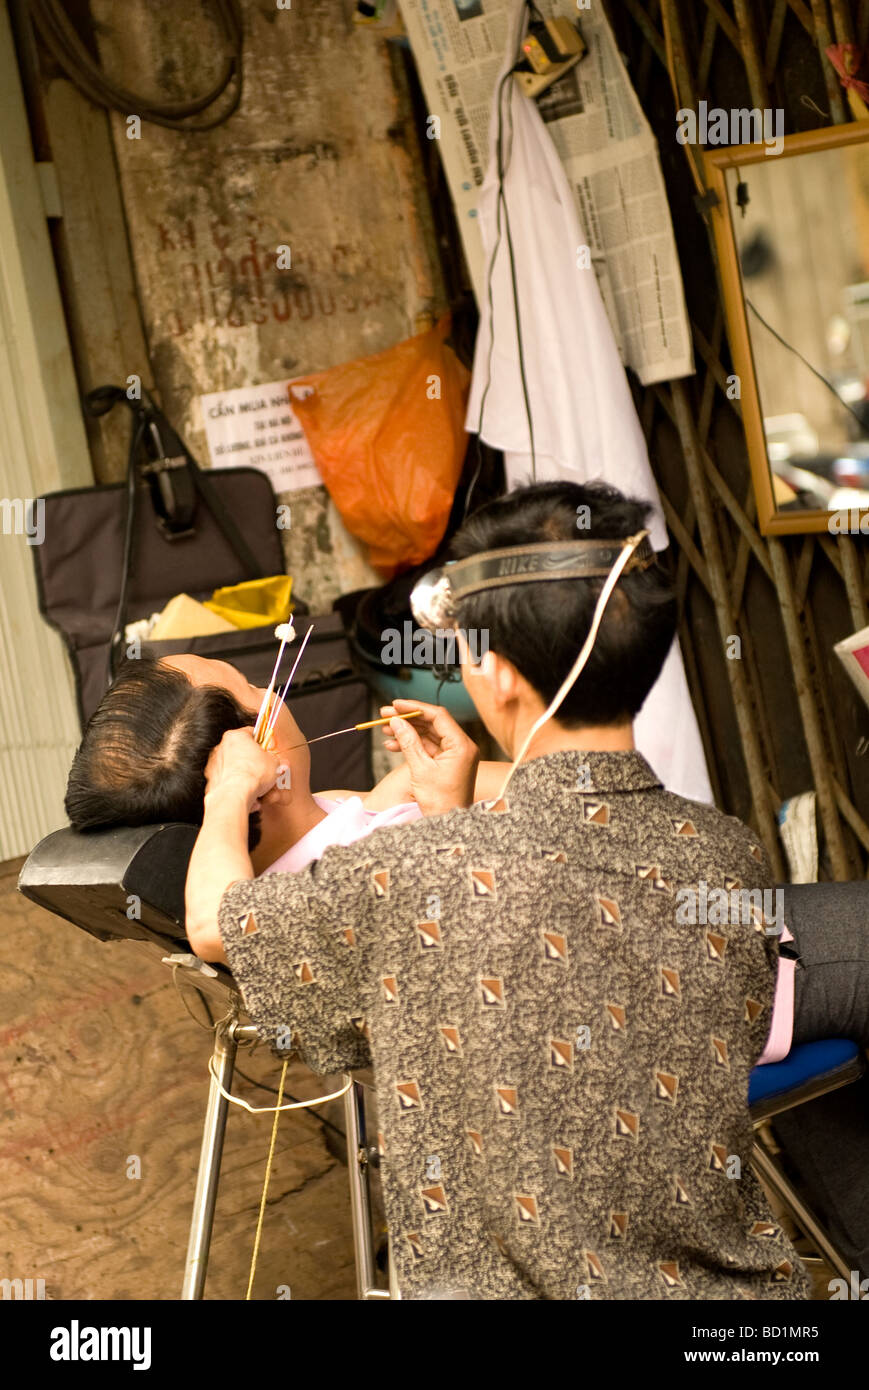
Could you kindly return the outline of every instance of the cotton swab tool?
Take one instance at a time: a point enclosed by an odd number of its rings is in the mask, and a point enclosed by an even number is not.
[[[262,740],[263,746],[267,745],[270,737],[273,732],[281,709],[284,703],[297,668],[313,629],[312,623],[306,633],[289,676],[285,685],[276,700],[274,707],[270,713]]]
[[[254,729],[254,736],[258,743],[264,719],[270,711],[271,698],[274,690],[275,681],[286,644],[295,636],[292,620],[287,623],[281,624],[275,630],[275,635],[280,638],[280,646],[270,682],[259,711]]]
[[[308,740],[292,746],[287,751],[321,741],[338,735],[356,731],[362,731],[389,723],[392,718],[412,719],[422,714],[422,710],[416,710],[403,714],[397,714],[384,718],[364,722]]]

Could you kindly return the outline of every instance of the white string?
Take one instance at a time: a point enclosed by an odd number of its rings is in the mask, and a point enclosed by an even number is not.
[[[309,1109],[341,1097],[347,1093],[353,1083],[353,1077],[345,1072],[346,1083],[342,1088],[330,1094],[309,1100],[268,1107],[253,1107],[245,1100],[232,1094],[225,1089],[219,1079],[214,1068],[214,1061],[213,1057],[208,1060],[208,1069],[221,1094],[226,1100],[243,1108],[252,1114],[265,1113],[272,1113],[299,1108]]]
[[[504,797],[507,787],[518,765],[524,756],[532,740],[541,727],[555,714],[583,669],[591,653],[606,605],[621,574],[634,551],[649,531],[644,530],[626,539],[622,552],[614,564],[600,593],[588,635],[571,670],[547,709],[531,727],[507,774],[496,801]]]

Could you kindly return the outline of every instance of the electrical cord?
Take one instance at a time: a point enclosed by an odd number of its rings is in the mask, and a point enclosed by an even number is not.
[[[88,50],[66,12],[61,0],[29,0],[29,9],[36,32],[60,68],[79,90],[95,104],[177,131],[208,131],[224,123],[238,108],[242,93],[243,14],[239,0],[211,0],[217,22],[225,37],[228,51],[224,54],[220,73],[215,83],[201,96],[178,102],[155,102],[112,81]],[[236,87],[227,106],[218,116],[190,125],[189,119],[200,114],[227,92],[234,79]]]
[[[207,1025],[197,1018],[190,1006],[185,993],[180,987],[178,981],[178,965],[175,964],[172,971],[173,982],[186,1011],[196,1024],[207,1031],[213,1032],[215,1021],[207,997],[190,981],[191,987],[202,1003],[209,1021]],[[236,1066],[233,1073],[256,1088],[278,1096],[280,1101],[285,1094],[299,1108],[313,1109],[313,1105],[302,1102],[285,1090],[281,1090],[251,1077]],[[346,1132],[323,1115],[319,1114],[315,1117],[325,1126],[329,1128],[346,1141]],[[323,1099],[319,1099],[313,1104],[321,1104]]]
[[[112,684],[116,671],[117,650],[124,645],[124,629],[134,536],[138,489],[138,477],[135,460],[144,437],[146,422],[145,414],[141,412],[133,424],[128,461],[124,545],[122,563],[122,576],[117,609],[107,655],[106,678],[106,688]]]
[[[500,103],[499,105],[499,183],[500,195],[504,208],[505,226],[510,264],[511,286],[513,295],[521,382],[528,427],[532,466],[532,477],[536,483],[536,454],[532,414],[525,367],[524,345],[522,334],[515,257],[504,183],[507,168],[501,169],[500,140]],[[508,110],[510,121],[510,137],[509,150],[512,155],[513,128],[512,113],[512,88],[508,100]],[[527,0],[529,12],[537,15],[540,24],[544,23],[544,17],[532,0]],[[520,47],[522,42],[522,35],[520,34]],[[518,62],[514,66],[513,72],[515,72]]]
[[[514,69],[510,69],[501,79],[497,95],[497,100],[499,127],[496,149],[499,181],[496,222],[496,236],[487,271],[487,298],[490,328],[486,383],[481,397],[477,436],[481,435],[483,423],[485,404],[491,384],[492,374],[491,369],[494,340],[493,274],[501,239],[502,177],[501,166],[502,110],[502,95],[504,83],[511,78]],[[470,496],[469,492],[466,507]]]
[[[352,1074],[344,1073],[345,1084],[337,1090],[308,1102],[295,1101],[285,1105],[280,1104],[275,1107],[254,1107],[242,1098],[233,1094],[222,1085],[215,1069],[214,1060],[211,1056],[208,1061],[208,1071],[223,1098],[253,1114],[271,1113],[276,1114],[289,1110],[313,1108],[343,1096],[348,1092],[353,1084]],[[280,1091],[278,1099],[282,1098],[283,1091]]]
[[[861,435],[866,435],[866,424],[852,407],[841,397],[833,384],[816,368],[765,319],[748,297],[744,296],[745,302],[759,321],[778,342],[797,357],[806,367],[834,396],[839,405],[851,413],[860,427]]]
[[[639,544],[649,534],[645,529],[624,539],[622,552],[612,567],[598,597],[589,631],[573,666],[547,708],[531,726],[508,771],[495,802],[503,799],[512,776],[525,755],[535,735],[544,724],[555,715],[584,668],[591,654],[608,601],[622,572]]]
[[[477,432],[478,440],[482,432],[485,404],[492,380],[492,357],[494,345],[493,273],[500,247],[502,234],[501,215],[503,211],[510,265],[511,286],[513,295],[521,384],[528,426],[532,465],[532,476],[536,482],[536,454],[532,415],[526,373],[514,249],[504,186],[504,181],[507,170],[503,155],[504,122],[503,117],[503,93],[505,84],[511,80],[520,59],[502,76],[497,93],[498,132],[496,143],[496,158],[498,177],[496,236],[487,271],[487,298],[490,326],[486,384],[481,397]],[[482,461],[477,444],[479,461],[465,500],[465,518],[468,513],[471,495],[479,474]],[[508,102],[509,128],[508,163],[512,150],[513,125],[512,120],[512,92]],[[527,8],[539,14],[532,2]]]

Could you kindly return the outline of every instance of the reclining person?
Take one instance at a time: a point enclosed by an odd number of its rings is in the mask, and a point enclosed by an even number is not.
[[[185,654],[159,659],[144,657],[126,662],[90,720],[70,770],[65,806],[73,828],[80,830],[171,821],[201,823],[207,759],[228,729],[254,725],[264,693],[227,662]],[[310,788],[310,752],[288,707],[283,705],[274,730],[274,749],[286,771],[280,782],[260,799],[250,818],[249,847],[256,872],[297,870],[319,856],[328,844],[348,844],[382,826],[416,819],[422,814],[411,793],[409,769],[404,764],[390,772],[369,793],[331,792],[313,795]],[[486,762],[479,767],[477,797],[493,796],[504,766]],[[405,708],[420,707],[418,702],[398,702]],[[424,706],[425,715],[434,716],[435,707]],[[387,747],[398,747],[387,737]]]

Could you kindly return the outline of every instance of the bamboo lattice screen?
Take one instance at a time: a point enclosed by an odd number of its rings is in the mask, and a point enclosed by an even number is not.
[[[682,267],[697,370],[693,378],[643,388],[633,385],[670,529],[682,615],[680,637],[719,805],[751,823],[761,835],[780,881],[789,877],[775,818],[783,799],[808,790],[816,792],[821,848],[820,878],[847,879],[866,876],[869,852],[869,714],[832,653],[833,643],[869,622],[869,544],[864,536],[820,534],[762,537],[755,524],[754,498],[738,402],[726,394],[729,358],[711,240],[685,151],[676,141],[676,105],[667,66],[665,22],[670,38],[680,106],[696,108],[702,98],[711,106],[783,109],[785,134],[851,120],[847,99],[824,50],[833,42],[865,44],[869,35],[869,0],[644,0],[609,0],[607,9],[641,101],[658,137]],[[740,659],[727,659],[729,637],[741,638]]]

